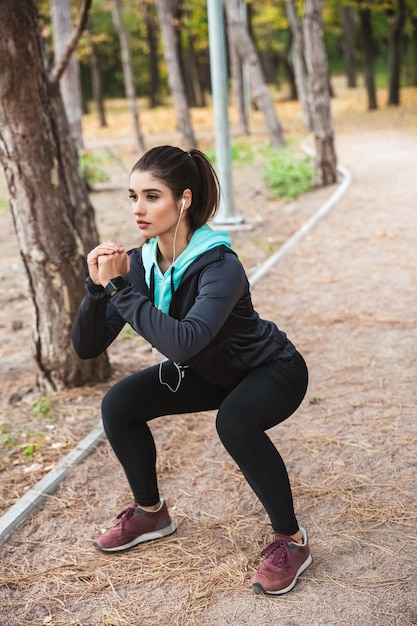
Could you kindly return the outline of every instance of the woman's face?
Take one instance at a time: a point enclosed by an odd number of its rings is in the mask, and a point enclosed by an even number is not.
[[[131,173],[130,181],[129,196],[132,202],[132,211],[135,217],[137,224],[142,236],[147,239],[174,234],[180,214],[182,200],[175,201],[169,187],[164,184],[161,180],[153,177],[149,172],[145,171],[136,170]]]

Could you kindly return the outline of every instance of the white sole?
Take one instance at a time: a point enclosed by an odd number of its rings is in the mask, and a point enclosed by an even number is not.
[[[94,547],[104,552],[116,552],[120,551],[127,550],[137,545],[150,541],[159,539],[170,535],[174,533],[177,529],[175,523],[171,521],[169,525],[161,529],[149,533],[145,533],[136,538],[130,542],[121,546],[110,548],[103,548],[95,542],[93,543]]]

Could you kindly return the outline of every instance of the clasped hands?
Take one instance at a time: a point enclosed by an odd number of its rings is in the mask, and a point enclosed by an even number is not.
[[[95,247],[87,256],[87,263],[90,277],[93,282],[98,285],[106,286],[109,280],[117,276],[124,276],[130,271],[130,258],[122,246],[111,241],[106,241]]]

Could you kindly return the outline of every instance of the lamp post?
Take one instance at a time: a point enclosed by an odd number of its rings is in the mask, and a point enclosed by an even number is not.
[[[208,12],[210,63],[214,117],[217,172],[221,189],[221,197],[219,210],[213,222],[220,224],[235,224],[240,223],[244,220],[235,210],[233,200],[233,193],[230,138],[228,111],[228,79],[223,5],[221,0],[207,0]]]

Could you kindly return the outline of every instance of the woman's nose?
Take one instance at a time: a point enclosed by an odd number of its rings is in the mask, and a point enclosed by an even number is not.
[[[136,215],[143,213],[143,206],[139,198],[134,202],[132,204],[132,213]]]

